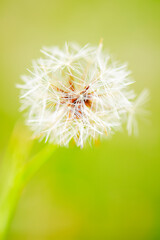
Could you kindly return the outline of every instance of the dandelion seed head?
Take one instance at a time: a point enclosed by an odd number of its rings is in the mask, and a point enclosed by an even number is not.
[[[21,110],[26,110],[27,119],[27,123],[33,131],[35,137],[61,145],[68,146],[69,142],[73,139],[77,145],[83,147],[87,141],[95,140],[100,136],[110,135],[115,131],[122,127],[123,122],[127,120],[127,128],[130,135],[133,128],[137,128],[137,123],[135,120],[135,114],[137,109],[141,110],[142,104],[146,103],[146,98],[147,94],[142,94],[134,101],[136,94],[129,88],[133,82],[126,64],[121,65],[113,61],[110,55],[102,52],[102,41],[100,41],[99,47],[94,47],[87,45],[81,48],[78,44],[70,43],[66,43],[63,49],[56,47],[46,48],[45,46],[41,51],[44,57],[32,62],[32,68],[27,76],[22,76],[23,84],[20,84],[16,87],[20,88],[20,94]]]

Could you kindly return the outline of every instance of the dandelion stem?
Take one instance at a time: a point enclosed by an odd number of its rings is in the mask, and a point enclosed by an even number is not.
[[[21,195],[21,193],[26,185],[31,179],[38,171],[47,161],[51,157],[53,153],[56,149],[56,146],[51,145],[47,145],[38,153],[16,174],[12,183],[13,184],[8,187],[7,191],[0,200],[0,238],[1,240],[5,240],[7,239],[12,220],[15,212],[18,201]]]

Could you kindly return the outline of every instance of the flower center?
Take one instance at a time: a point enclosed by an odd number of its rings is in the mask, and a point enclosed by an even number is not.
[[[85,106],[89,108],[93,107],[92,106],[92,97],[93,93],[87,93],[87,92],[90,87],[89,85],[84,88],[85,89],[78,93],[76,93],[72,79],[70,77],[69,84],[69,89],[72,91],[65,91],[53,85],[51,85],[51,88],[55,89],[62,94],[60,99],[61,99],[60,103],[63,104],[67,104],[67,105],[69,108],[69,117],[79,119],[83,117],[85,113]]]
[[[71,106],[70,110],[71,112],[71,116],[75,115],[73,116],[77,119],[78,119],[83,117],[85,113],[84,112],[84,107],[87,106],[89,108],[91,108],[92,104],[91,98],[91,94],[86,94],[86,92],[88,89],[88,87],[86,91],[85,89],[83,92],[82,91],[78,97],[74,98],[69,101],[69,105]]]

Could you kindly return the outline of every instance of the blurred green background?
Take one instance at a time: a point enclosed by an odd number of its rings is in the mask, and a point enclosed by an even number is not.
[[[0,45],[0,150],[1,162],[11,134],[17,121],[24,121],[19,109],[18,91],[14,85],[20,82],[20,75],[27,73],[26,68],[31,66],[31,60],[41,56],[39,49],[43,46],[63,45],[65,41],[76,41],[83,45],[87,43],[98,44],[101,37],[104,37],[104,48],[109,50],[115,57],[123,62],[127,61],[136,81],[133,86],[138,94],[144,87],[149,88],[151,95],[149,106],[151,113],[148,124],[139,123],[140,133],[138,138],[128,137],[126,131],[115,134],[112,138],[93,147],[82,150],[73,146],[69,149],[59,148],[51,159],[37,174],[23,192],[14,217],[9,236],[9,240],[46,240],[50,239],[63,240],[160,240],[160,234],[160,97],[160,64],[160,0],[154,0],[67,0],[26,0],[0,0],[0,26],[1,30]],[[25,132],[21,128],[16,134],[20,140],[22,149],[25,144]]]

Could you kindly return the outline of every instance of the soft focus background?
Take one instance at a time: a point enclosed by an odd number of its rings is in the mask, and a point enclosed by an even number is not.
[[[133,86],[138,94],[145,87],[150,89],[151,99],[148,107],[151,112],[148,123],[140,122],[140,134],[138,138],[128,137],[126,131],[117,133],[109,141],[104,141],[97,146],[81,150],[73,146],[69,149],[59,148],[53,156],[30,182],[23,192],[14,217],[9,235],[10,240],[101,240],[160,240],[160,120],[160,57],[160,0],[66,0],[26,0],[0,0],[0,27],[1,31],[0,42],[0,148],[1,165],[5,150],[11,135],[16,142],[14,147],[20,147],[22,151],[26,148],[28,133],[23,126],[24,119],[19,111],[18,91],[14,85],[20,82],[20,75],[27,73],[26,68],[31,66],[31,60],[40,57],[40,48],[45,45],[63,45],[65,41],[76,41],[83,45],[87,43],[98,44],[101,37],[104,37],[104,48],[108,49],[118,59],[123,63],[127,61],[136,81]],[[36,143],[36,148],[41,148],[43,144]]]

